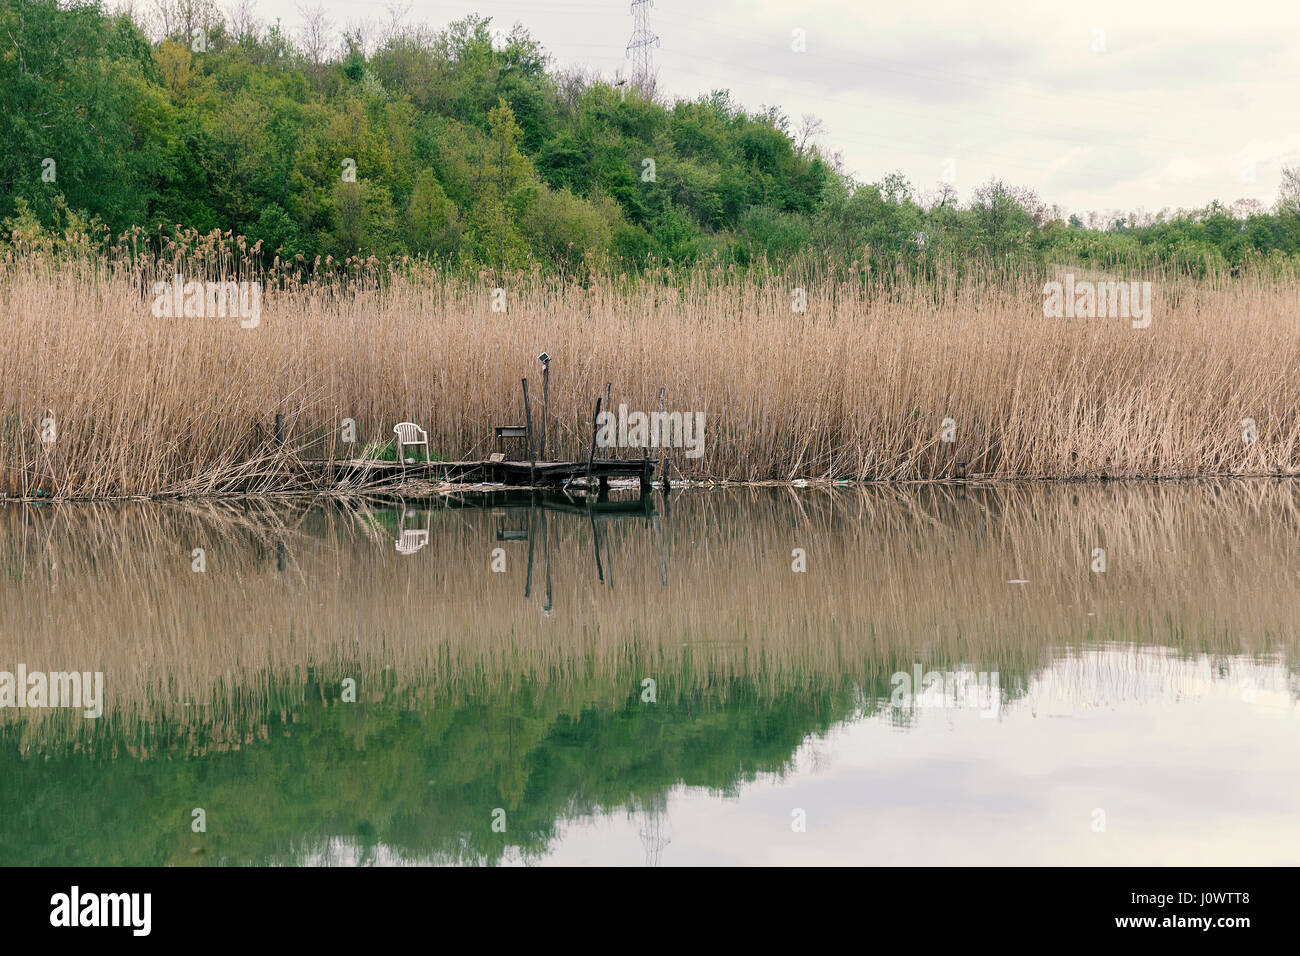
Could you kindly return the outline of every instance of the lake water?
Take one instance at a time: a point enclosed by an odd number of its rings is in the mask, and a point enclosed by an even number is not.
[[[0,865],[33,864],[987,864],[1292,864],[1300,854],[1299,485],[1276,481],[1069,485],[683,489],[641,501],[616,491],[609,503],[512,495],[396,500],[0,505],[0,672],[103,674],[98,718],[75,708],[0,708]]]

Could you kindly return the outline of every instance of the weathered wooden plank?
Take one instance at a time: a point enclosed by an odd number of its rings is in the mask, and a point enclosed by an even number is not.
[[[582,479],[585,485],[608,484],[608,479],[622,477],[637,478],[645,488],[651,480],[659,459],[597,459],[593,457],[585,461],[501,461],[487,460],[440,462],[418,462],[406,465],[396,462],[360,459],[346,460],[307,460],[302,463],[309,471],[321,476],[355,480],[361,479],[378,482],[408,478],[427,478],[449,480],[483,480],[489,477],[496,477],[508,483],[535,487],[539,484]]]

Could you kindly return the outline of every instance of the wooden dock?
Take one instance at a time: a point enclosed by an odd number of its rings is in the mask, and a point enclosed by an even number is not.
[[[302,462],[315,476],[328,482],[371,485],[397,484],[408,481],[452,482],[462,484],[496,483],[511,487],[528,488],[556,487],[573,482],[594,486],[601,492],[608,491],[610,479],[636,478],[643,494],[650,490],[659,459],[642,458],[638,459],[592,459],[588,461],[536,461],[502,460],[406,462],[358,459],[346,460],[310,460]]]
[[[460,484],[494,484],[523,489],[560,488],[579,481],[588,494],[594,489],[603,500],[613,479],[636,478],[643,497],[650,492],[660,459],[649,457],[648,447],[641,458],[596,458],[602,403],[609,407],[611,384],[607,382],[604,396],[596,398],[589,457],[580,461],[545,460],[546,439],[549,356],[544,352],[537,357],[543,366],[543,401],[540,444],[535,442],[527,377],[521,379],[524,413],[524,424],[496,425],[493,432],[498,448],[507,440],[522,440],[527,459],[504,459],[504,450],[485,460],[461,461],[416,461],[364,459],[299,459],[316,483],[338,486],[380,486],[414,481],[445,482]],[[396,446],[398,459],[404,458],[403,444],[429,449],[427,433],[413,422],[404,422],[393,430],[404,427],[411,429],[411,437],[404,439],[399,431]],[[275,443],[283,448],[286,440],[283,414],[275,415]],[[666,466],[661,478],[665,493],[670,490]],[[665,388],[659,388],[660,413],[664,412]]]

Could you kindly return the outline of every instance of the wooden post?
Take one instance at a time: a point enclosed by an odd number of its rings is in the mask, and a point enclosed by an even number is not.
[[[665,432],[667,430],[667,420],[663,415],[663,389],[660,385],[659,392],[659,420]],[[662,446],[654,445],[658,449],[659,467],[664,468],[664,451]],[[645,486],[650,483],[650,474],[648,469],[646,475],[641,481],[642,490],[651,490]],[[646,442],[646,458],[650,458],[650,442]],[[654,437],[654,429],[650,429],[650,437]]]
[[[548,410],[548,395],[549,361],[543,364],[543,400],[542,425],[540,449],[538,455],[544,462],[546,459],[547,428]]]
[[[660,446],[658,454],[659,464],[661,471],[663,490],[666,496],[669,490],[668,457],[667,446]],[[660,387],[659,392],[659,410],[662,416],[665,411],[665,407],[666,387]],[[661,417],[661,421],[666,423],[666,418]],[[662,426],[666,429],[667,425]]]
[[[605,408],[607,412],[611,412],[612,408],[611,396],[611,383],[607,382],[606,386],[605,401]],[[608,480],[602,478],[599,483],[599,491],[601,496],[605,495],[608,490]],[[621,457],[616,451],[605,456],[609,458],[617,458]],[[613,445],[617,450],[617,439]]]
[[[649,449],[655,436],[654,430],[652,426],[646,440],[643,452],[643,461],[639,484],[639,493],[643,497],[649,494],[652,488],[652,468],[650,461]],[[663,390],[660,389],[660,410],[662,413],[663,395]],[[664,420],[661,415],[661,422]]]
[[[593,419],[593,430],[590,448],[589,460],[586,478],[587,491],[590,493],[592,473],[593,472],[599,416],[601,411],[601,399],[598,395],[595,412]]]
[[[278,447],[283,448],[285,443],[285,438],[284,417],[282,413],[276,413],[275,418],[275,442]]]
[[[533,436],[531,424],[531,415],[529,399],[527,378],[525,377],[522,381],[526,420],[525,424],[529,458],[530,462],[530,487],[535,487],[536,483],[535,474],[536,461],[533,446]]]
[[[649,451],[655,435],[653,421],[646,437],[646,442],[643,449],[643,461],[648,468],[649,455]],[[661,388],[660,399],[660,410],[662,413],[662,390]]]

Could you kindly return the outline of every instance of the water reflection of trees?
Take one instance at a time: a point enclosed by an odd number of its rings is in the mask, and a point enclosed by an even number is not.
[[[583,503],[526,499],[25,506],[0,510],[0,598],[5,609],[0,653],[31,668],[105,670],[109,712],[95,723],[59,714],[0,712],[0,862],[138,862],[302,860],[340,843],[383,848],[403,858],[500,859],[507,846],[541,853],[560,822],[613,806],[652,809],[674,785],[730,791],[757,774],[782,772],[803,741],[852,716],[879,715],[905,725],[917,716],[889,708],[890,674],[914,667],[999,671],[1003,693],[1015,700],[1062,655],[1114,641],[1169,649],[1174,659],[1280,657],[1294,672],[1296,491],[1285,482],[1003,488],[716,489],[615,506],[639,511],[597,519]],[[183,820],[198,791],[213,821],[200,856]],[[1087,693],[1124,695],[1130,672],[1099,670]],[[405,555],[395,548],[404,524],[429,528],[428,544]],[[1110,571],[1092,575],[1086,559],[1093,544],[1108,547]],[[358,704],[339,703],[341,680],[358,680]],[[649,853],[665,836],[648,816],[642,827]],[[492,808],[508,810],[507,835],[490,831]],[[791,548],[808,552],[808,573],[790,571]],[[191,571],[191,548],[205,547],[208,571]],[[657,702],[641,701],[644,678],[656,680]],[[495,547],[506,550],[506,571],[490,571]]]

